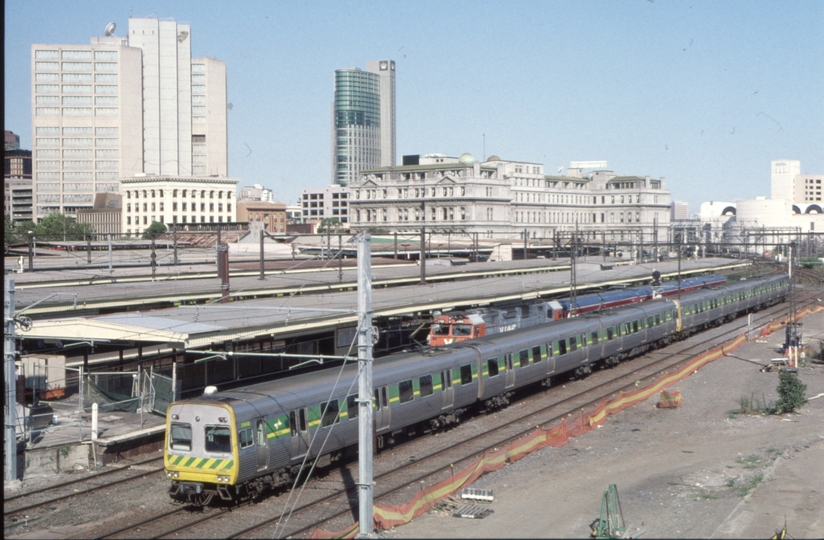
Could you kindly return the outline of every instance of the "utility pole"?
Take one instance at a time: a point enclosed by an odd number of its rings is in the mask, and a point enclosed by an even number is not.
[[[5,335],[4,346],[4,358],[5,400],[4,436],[5,450],[4,484],[17,480],[17,460],[16,419],[16,387],[17,381],[15,365],[16,348],[15,343],[14,298],[14,280],[5,279],[4,310]]]
[[[570,247],[570,309],[569,316],[572,317],[577,313],[577,277],[576,273],[577,243],[577,226]]]
[[[91,251],[91,235],[87,235],[87,264],[91,264],[92,260]]]
[[[678,299],[680,305],[681,293],[681,236],[677,236],[677,245],[676,245],[678,253],[678,271],[677,275],[678,283]]]
[[[177,228],[176,224],[172,224],[173,244],[173,264],[176,265],[179,263],[177,249]]]
[[[359,388],[358,403],[359,435],[359,477],[358,481],[359,499],[359,537],[369,537],[373,535],[373,475],[372,471],[374,430],[372,404],[373,395],[372,382],[372,357],[373,351],[371,291],[371,235],[365,233],[358,236],[358,334],[358,356]]]
[[[343,257],[342,256],[342,235],[338,232],[338,250],[337,259],[338,257],[339,282],[342,282],[342,261]]]
[[[109,266],[109,274],[113,273],[113,269],[112,240],[112,234],[108,232],[108,244]]]
[[[421,274],[420,281],[419,285],[426,285],[426,275],[425,266],[426,262],[425,253],[425,201],[421,201],[421,215],[422,221],[420,237],[420,268]]]
[[[524,234],[524,260],[528,260],[528,230],[524,228],[523,236]]]
[[[35,243],[34,240],[33,231],[28,231],[28,267],[29,271],[33,271],[33,263]]]
[[[796,242],[791,242],[788,251],[788,273],[790,282],[789,305],[789,313],[785,332],[785,347],[790,363],[790,367],[797,367],[797,352],[800,345],[797,338],[797,328],[799,325],[796,318],[796,291],[793,274],[794,260],[793,262],[794,252],[793,248]]]
[[[154,236],[151,240],[151,251],[150,260],[152,275],[152,281],[156,280],[155,279],[156,271],[156,246]]]
[[[264,263],[264,240],[265,232],[263,228],[260,231],[260,271],[259,280],[265,280]]]

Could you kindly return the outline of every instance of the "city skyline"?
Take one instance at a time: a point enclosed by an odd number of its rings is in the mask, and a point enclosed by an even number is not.
[[[824,172],[824,94],[824,46],[820,37],[824,19],[824,3],[809,1],[787,2],[664,3],[644,0],[610,3],[528,2],[505,6],[489,2],[440,4],[421,2],[405,6],[376,3],[313,4],[249,2],[240,11],[222,3],[144,2],[137,6],[121,2],[39,3],[38,17],[31,17],[31,4],[16,0],[6,3],[6,127],[21,136],[21,147],[32,148],[30,48],[32,43],[86,43],[112,20],[119,25],[114,35],[125,35],[129,17],[155,16],[190,24],[195,31],[191,56],[212,56],[226,62],[228,83],[229,175],[273,190],[276,199],[291,204],[304,188],[324,187],[330,180],[329,103],[335,95],[330,78],[335,70],[379,58],[393,58],[398,65],[397,155],[437,152],[457,156],[468,151],[481,159],[493,154],[509,159],[543,163],[550,172],[575,160],[605,159],[616,173],[666,178],[674,200],[688,201],[691,214],[706,200],[732,201],[770,195],[770,161],[778,159],[799,160],[804,174]]]

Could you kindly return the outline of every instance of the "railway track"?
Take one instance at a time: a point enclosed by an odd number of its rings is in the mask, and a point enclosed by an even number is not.
[[[627,388],[635,388],[636,381],[654,378],[675,368],[686,359],[728,339],[729,335],[747,328],[746,318],[740,317],[733,322],[701,333],[686,340],[647,354],[609,370],[599,371],[587,380],[596,383],[579,392],[576,384],[554,389],[550,392],[534,392],[530,398],[517,401],[507,409],[469,422],[460,429],[448,432],[442,437],[426,436],[384,452],[387,456],[399,451],[416,455],[408,457],[400,466],[394,466],[379,458],[375,462],[375,500],[387,504],[399,504],[409,499],[416,490],[438,482],[486,450],[501,446],[534,430],[536,425],[550,424]],[[320,526],[333,530],[343,529],[356,519],[357,497],[353,479],[358,477],[355,465],[334,469],[315,479],[303,493],[309,500],[291,510],[288,518],[280,519],[290,501],[288,493],[280,493],[253,504],[211,508],[205,514],[179,508],[104,534],[105,538],[144,536],[150,531],[153,537],[183,537],[222,536],[235,538],[269,536],[299,536]],[[786,310],[786,303],[755,313],[755,324],[762,325],[783,315]],[[470,437],[467,432],[474,429],[482,433]],[[804,298],[798,298],[799,310],[804,304]],[[494,418],[495,428],[489,428],[490,418]],[[232,519],[220,519],[232,514]]]
[[[25,515],[34,510],[84,496],[94,492],[147,477],[147,476],[164,472],[162,457],[158,457],[121,467],[114,467],[95,474],[19,494],[4,499],[4,532],[8,533],[19,524],[21,520],[28,522],[38,517]],[[154,465],[159,462],[160,466]]]

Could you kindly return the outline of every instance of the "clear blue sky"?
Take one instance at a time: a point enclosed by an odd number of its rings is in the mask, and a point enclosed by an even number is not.
[[[485,155],[542,163],[552,172],[574,160],[605,160],[617,174],[665,177],[674,199],[688,201],[693,214],[703,200],[728,201],[769,195],[769,162],[774,159],[800,159],[803,173],[824,173],[824,0],[708,1],[635,0],[495,2],[307,1],[83,1],[7,0],[5,4],[5,128],[20,134],[22,147],[31,148],[30,43],[87,43],[111,21],[117,22],[117,34],[125,36],[129,16],[169,18],[190,23],[194,56],[211,56],[227,62],[229,93],[229,173],[245,184],[260,183],[274,190],[279,201],[296,202],[302,188],[326,186],[330,180],[330,112],[335,68],[364,67],[367,60],[393,58],[397,64],[397,155],[437,152],[455,156],[467,151],[478,157]]]

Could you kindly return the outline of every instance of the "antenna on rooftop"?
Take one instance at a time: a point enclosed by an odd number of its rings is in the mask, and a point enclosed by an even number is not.
[[[105,28],[104,33],[106,37],[111,36],[113,35],[116,28],[116,23],[112,22],[110,22]]]

